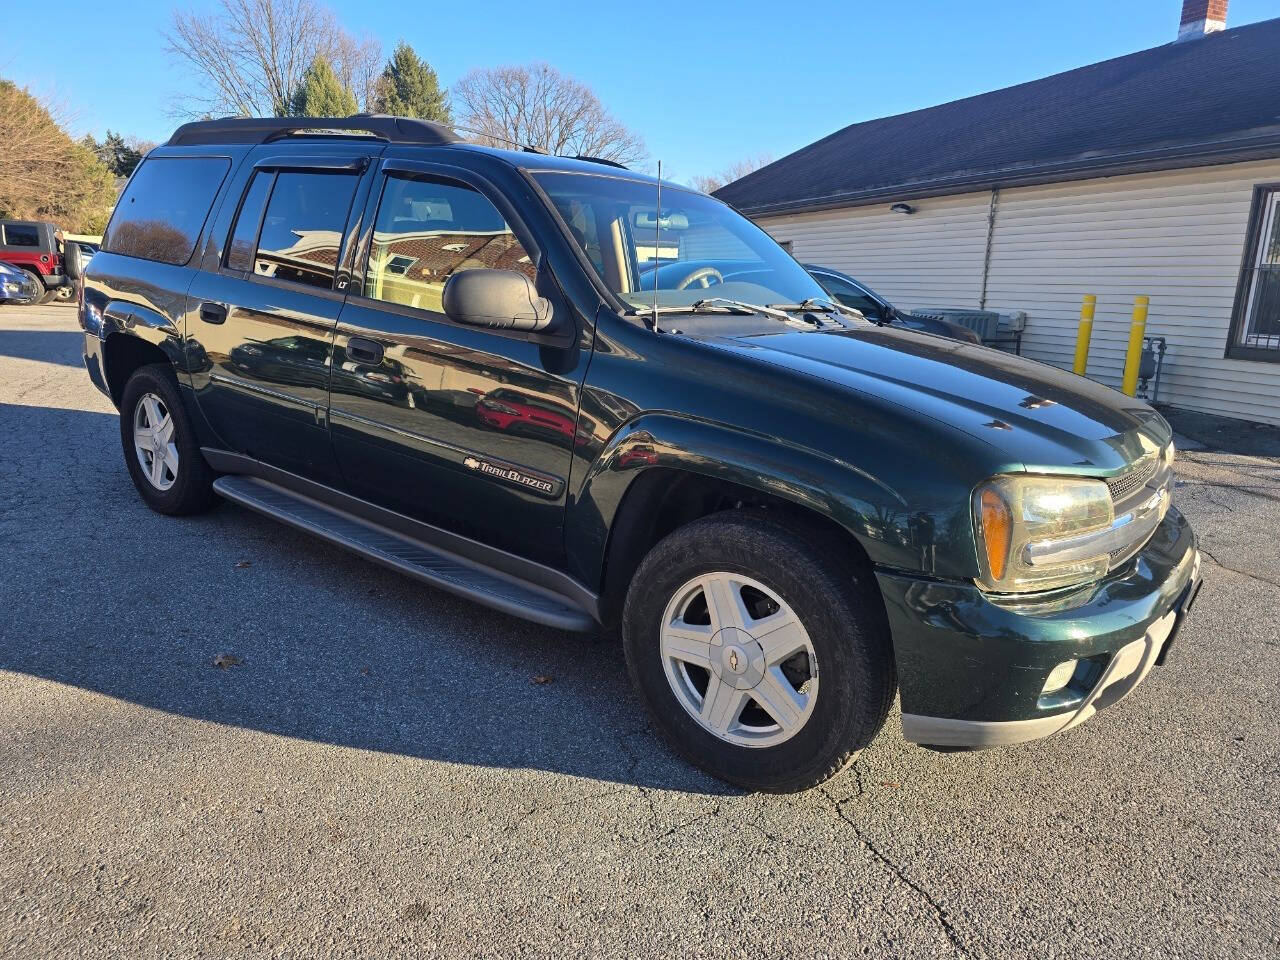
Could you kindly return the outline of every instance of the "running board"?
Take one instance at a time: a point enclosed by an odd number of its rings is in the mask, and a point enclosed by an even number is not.
[[[591,614],[556,594],[393,531],[263,479],[241,475],[225,475],[214,481],[213,489],[224,498],[330,542],[415,579],[511,615],[561,629],[588,632],[597,626]]]

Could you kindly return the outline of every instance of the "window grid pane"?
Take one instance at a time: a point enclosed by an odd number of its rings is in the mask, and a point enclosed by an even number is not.
[[[1280,351],[1280,192],[1271,192],[1266,198],[1263,216],[1261,220],[1255,260],[1250,266],[1248,311],[1241,331],[1240,342],[1242,346],[1257,349],[1268,349]]]

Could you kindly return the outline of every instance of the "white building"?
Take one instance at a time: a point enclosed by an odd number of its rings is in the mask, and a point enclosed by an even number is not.
[[[829,266],[853,275],[900,307],[951,306],[1027,312],[1023,355],[1070,368],[1082,297],[1093,293],[1099,298],[1087,375],[1119,387],[1134,296],[1150,296],[1149,333],[1169,340],[1159,399],[1214,414],[1280,424],[1280,19],[1223,31],[1227,0],[1186,0],[1179,42],[946,105],[850,126],[717,191],[718,196],[752,217],[804,262]]]

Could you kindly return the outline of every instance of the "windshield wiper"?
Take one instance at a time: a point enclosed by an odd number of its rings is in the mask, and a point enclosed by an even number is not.
[[[744,315],[761,315],[789,323],[802,322],[782,310],[772,307],[723,298],[704,298],[687,305],[671,305],[636,307],[627,312],[631,315],[647,316],[683,313],[723,312]]]
[[[772,304],[771,307],[781,310],[798,311],[804,310],[809,311],[821,309],[829,313],[836,313],[880,325],[884,325],[886,321],[874,320],[865,315],[862,311],[829,298],[813,297],[796,304]]]

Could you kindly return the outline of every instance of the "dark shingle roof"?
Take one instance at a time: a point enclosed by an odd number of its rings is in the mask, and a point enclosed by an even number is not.
[[[718,190],[716,196],[751,214],[831,207],[943,194],[1000,185],[1037,183],[1280,155],[1280,18],[1128,55],[1023,84],[926,109],[851,125]]]

